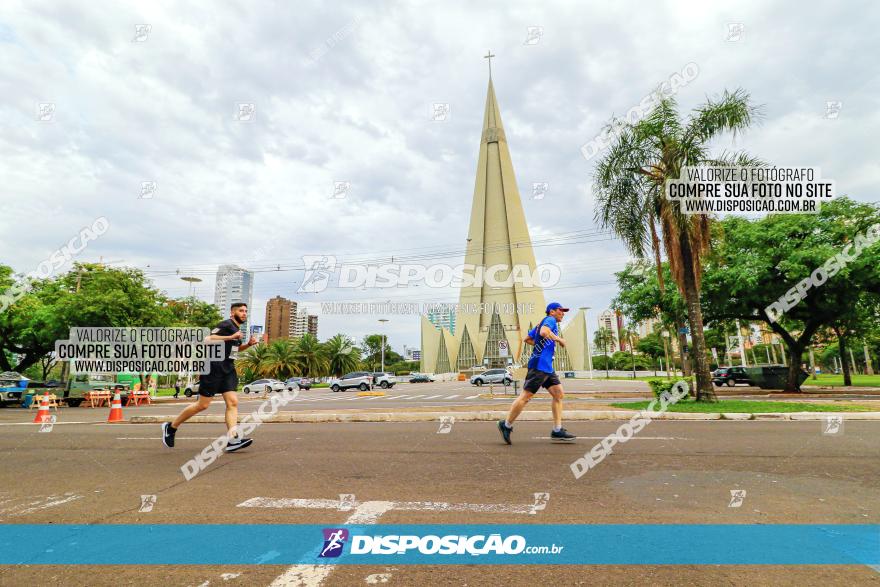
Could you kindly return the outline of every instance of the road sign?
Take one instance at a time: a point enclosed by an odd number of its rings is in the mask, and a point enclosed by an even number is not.
[[[499,352],[499,357],[507,357],[509,353],[508,344],[508,340],[500,340],[498,344]]]

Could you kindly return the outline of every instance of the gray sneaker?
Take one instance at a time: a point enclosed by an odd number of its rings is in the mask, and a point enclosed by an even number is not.
[[[253,440],[249,438],[242,438],[240,439],[229,440],[225,449],[226,452],[234,452],[247,447],[253,443]]]

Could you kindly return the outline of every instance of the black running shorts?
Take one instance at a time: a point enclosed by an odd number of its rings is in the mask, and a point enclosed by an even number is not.
[[[217,394],[237,391],[238,385],[238,376],[234,369],[227,373],[220,370],[213,371],[209,374],[200,376],[199,395],[206,397],[213,397]]]
[[[537,392],[541,387],[548,389],[553,386],[562,384],[554,371],[549,373],[536,369],[528,369],[526,377],[523,386],[523,390],[532,393]]]

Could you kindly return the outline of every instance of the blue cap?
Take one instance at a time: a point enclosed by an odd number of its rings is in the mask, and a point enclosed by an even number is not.
[[[546,306],[546,313],[548,314],[553,310],[558,309],[562,309],[563,312],[568,312],[570,308],[567,308],[563,307],[560,303],[556,302],[552,302]]]

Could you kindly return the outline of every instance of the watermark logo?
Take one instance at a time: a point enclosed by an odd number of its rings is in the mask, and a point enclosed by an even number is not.
[[[36,120],[43,122],[53,122],[56,108],[55,103],[48,102],[36,103]]]
[[[728,505],[729,508],[737,508],[741,507],[743,503],[746,496],[746,490],[734,489],[730,491],[730,501]]]
[[[485,284],[493,288],[512,287],[516,284],[527,288],[542,287],[552,287],[558,284],[561,278],[561,268],[554,264],[539,264],[533,268],[526,264],[509,265],[499,264],[488,266],[469,264],[452,265],[439,263],[434,265],[387,263],[374,265],[358,264],[340,264],[336,272],[336,257],[308,255],[303,257],[305,275],[299,293],[323,291],[329,284],[331,275],[338,273],[336,287],[355,289],[408,287],[414,284],[433,288],[464,287],[481,287]]]
[[[333,48],[347,37],[355,30],[362,20],[362,16],[358,16],[335,32],[318,46],[309,51],[310,62],[316,63]]]
[[[526,39],[523,44],[526,45],[538,45],[543,36],[543,26],[527,26],[527,35]]]
[[[545,510],[548,504],[551,495],[547,492],[535,492],[534,495],[534,502],[529,512],[530,515],[535,515],[539,511]]]
[[[43,420],[40,426],[39,431],[41,433],[48,433],[52,431],[55,424],[57,420],[57,415],[50,415],[48,418]]]
[[[672,96],[699,76],[700,69],[696,63],[690,62],[684,66],[680,72],[675,72],[666,80],[661,83],[657,89],[643,97],[638,104],[630,108],[624,117],[610,121],[598,135],[583,145],[580,150],[585,159],[589,160],[600,152],[610,147],[612,143],[620,137],[627,125],[633,125],[645,118],[663,98]]]
[[[152,181],[146,181],[142,182],[139,197],[139,199],[152,199],[156,192],[158,187],[156,182]]]
[[[138,512],[144,513],[148,513],[152,511],[157,499],[157,495],[141,495],[141,504],[139,508]]]
[[[145,42],[147,41],[152,29],[152,25],[148,24],[134,24],[135,33],[132,42]]]
[[[252,432],[266,420],[274,416],[283,407],[296,398],[299,394],[299,389],[292,392],[285,389],[261,403],[259,407],[254,412],[243,417],[238,425],[226,433],[216,438],[198,454],[183,464],[180,469],[187,481],[192,479],[216,460],[221,455],[228,444],[230,439],[234,437],[241,438],[245,437]]]
[[[532,199],[536,200],[540,200],[544,199],[545,195],[549,190],[549,182],[534,182],[532,185]]]
[[[340,503],[338,509],[341,511],[349,511],[355,508],[356,502],[355,494],[339,494]]]
[[[639,411],[627,421],[620,425],[614,433],[605,437],[588,452],[570,464],[570,468],[576,479],[580,478],[590,470],[594,468],[612,453],[615,445],[627,442],[631,439],[656,417],[668,411],[669,407],[688,396],[689,387],[686,381],[682,380],[672,386],[671,392],[664,392],[659,399],[652,400],[646,410]],[[659,409],[655,411],[658,400],[660,404]]]
[[[444,122],[450,119],[451,109],[450,103],[433,103],[432,106],[430,116],[431,120],[435,122]]]
[[[346,198],[351,188],[351,182],[343,180],[344,181],[335,181],[330,199],[342,199]]]
[[[331,275],[334,273],[336,266],[336,257],[325,255],[304,255],[303,260],[305,269],[303,281],[298,289],[298,293],[318,293],[324,291],[329,284]]]
[[[345,544],[349,538],[349,530],[344,528],[325,528],[322,530],[324,539],[322,549],[318,558],[335,558],[341,555]]]
[[[838,119],[843,106],[843,101],[826,101],[825,111],[824,116],[825,119]]]
[[[255,103],[236,103],[236,111],[234,119],[240,122],[244,122],[248,123],[253,122],[256,118],[256,108]]]
[[[839,435],[843,433],[844,421],[842,415],[827,415],[823,417],[822,424],[822,435]]]
[[[880,223],[871,226],[863,233],[859,233],[836,254],[828,259],[818,268],[791,288],[776,301],[764,308],[770,322],[776,322],[785,313],[807,297],[810,290],[820,286],[836,275],[851,262],[855,261],[862,252],[880,240]]]
[[[95,240],[109,230],[110,222],[103,216],[94,220],[91,226],[83,227],[78,234],[71,238],[66,244],[52,253],[49,257],[38,265],[35,270],[28,274],[24,280],[13,285],[0,295],[0,313],[6,309],[27,293],[31,286],[30,279],[46,279],[86,248],[89,242]]]
[[[743,23],[727,23],[727,32],[725,40],[728,42],[738,42],[742,40],[744,36],[745,27]]]
[[[440,426],[437,431],[437,434],[446,434],[450,433],[454,424],[455,420],[454,416],[442,416],[440,420],[441,421]]]

